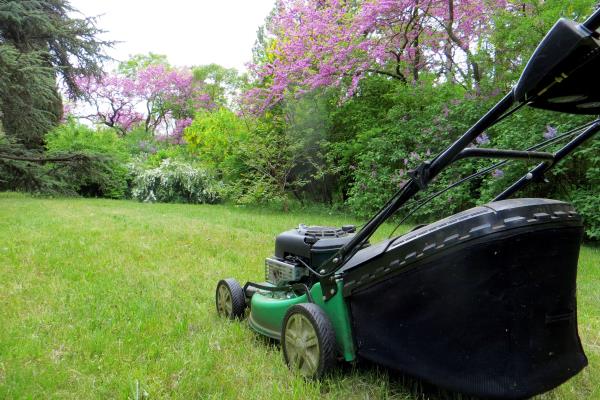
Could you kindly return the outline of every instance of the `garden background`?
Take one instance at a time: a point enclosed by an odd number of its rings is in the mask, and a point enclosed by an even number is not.
[[[258,30],[252,58],[244,72],[214,64],[190,66],[172,65],[164,54],[137,54],[115,65],[106,54],[112,43],[103,39],[95,17],[76,14],[67,0],[0,0],[0,192],[0,230],[0,397],[38,397],[51,392],[57,397],[139,397],[145,393],[162,397],[235,397],[237,392],[251,397],[414,398],[428,393],[416,382],[399,383],[377,368],[356,371],[317,383],[289,377],[276,350],[252,336],[239,324],[225,325],[213,316],[213,285],[225,275],[253,279],[262,274],[262,259],[272,251],[273,235],[299,223],[358,223],[374,213],[408,178],[409,171],[447,147],[514,85],[536,45],[559,17],[582,21],[598,4],[593,0],[529,0],[280,0]],[[585,219],[587,245],[582,252],[580,284],[582,338],[593,367],[545,398],[599,398],[599,257],[595,242],[600,239],[600,142],[593,139],[546,175],[548,181],[529,186],[521,195],[554,198],[572,202]],[[526,108],[478,137],[471,146],[524,149],[580,125],[590,119]],[[424,223],[487,202],[532,165],[516,161],[447,192],[416,211],[406,223]],[[489,165],[485,160],[464,160],[442,174],[407,209],[434,192]],[[270,385],[239,386],[253,376]],[[390,232],[403,213],[383,228]],[[248,358],[251,370],[239,369]]]
[[[408,172],[446,147],[513,86],[535,46],[559,16],[580,20],[592,11],[595,1],[357,1],[279,1],[258,32],[252,59],[245,73],[213,64],[188,67],[173,66],[165,56],[154,54],[136,55],[109,71],[102,70],[110,43],[100,40],[94,18],[75,19],[66,1],[37,1],[27,2],[1,2],[0,81],[0,190],[165,202],[267,204],[282,208],[317,207],[340,210],[364,217],[373,213],[407,180]],[[600,177],[598,142],[593,140],[548,175],[549,184],[535,185],[522,194],[572,201],[586,219],[588,239],[600,239],[600,197],[596,195]],[[582,123],[584,118],[526,109],[480,136],[472,146],[525,148]],[[485,202],[530,166],[517,162],[447,193],[414,213],[414,221],[425,222]],[[438,178],[431,192],[486,165],[484,160],[468,160]]]

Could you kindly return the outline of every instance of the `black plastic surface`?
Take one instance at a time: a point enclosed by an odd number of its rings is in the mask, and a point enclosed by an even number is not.
[[[361,277],[362,282],[344,290],[350,306],[354,336],[359,356],[404,372],[450,390],[487,398],[515,399],[528,397],[554,388],[579,372],[587,363],[577,332],[576,279],[578,256],[583,230],[580,218],[568,204],[546,199],[517,199],[493,203],[472,209],[414,231],[395,240],[389,249],[379,248],[374,259],[346,271],[345,277]],[[401,266],[400,260],[408,262]]]
[[[527,65],[515,89],[515,98],[519,101],[531,101],[530,106],[556,111],[578,114],[598,115],[600,111],[600,84],[597,78],[597,74],[600,67],[600,43],[587,28],[569,20],[561,19],[555,25],[540,44]]]
[[[292,230],[286,231],[277,236],[275,242],[275,257],[282,259],[289,255],[293,255],[302,257],[308,259],[310,258],[310,251],[311,245],[305,241],[305,235],[298,232],[297,228]]]
[[[300,225],[299,228],[287,231],[277,236],[275,243],[275,257],[282,259],[288,256],[299,256],[309,261],[312,266],[317,267],[325,260],[348,242],[354,235],[340,228]]]
[[[539,224],[553,223],[559,226],[581,225],[581,219],[572,206],[561,201],[546,199],[525,198],[505,200],[494,202],[467,210],[418,229],[390,241],[386,241],[359,251],[346,265],[342,270],[344,278],[344,292],[346,296],[358,288],[374,283],[391,275],[401,272],[419,260],[430,256],[457,244],[488,235],[525,226],[532,227]]]

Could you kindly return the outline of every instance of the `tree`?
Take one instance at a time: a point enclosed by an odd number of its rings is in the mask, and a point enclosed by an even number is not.
[[[193,121],[185,130],[184,137],[189,149],[206,166],[216,171],[218,175],[228,180],[239,163],[237,159],[241,142],[247,141],[249,137],[249,129],[242,119],[230,110],[224,107],[213,111],[203,110],[197,113]],[[251,156],[249,153],[246,157]]]
[[[28,149],[41,149],[43,145],[43,135],[60,121],[62,110],[61,97],[58,93],[58,82],[63,83],[68,96],[75,98],[81,94],[75,82],[75,76],[99,75],[101,69],[100,64],[105,59],[104,48],[112,43],[97,39],[100,30],[95,27],[95,20],[91,18],[79,18],[72,16],[76,13],[67,0],[0,0],[0,74],[2,82],[0,86],[0,109],[6,135],[19,139]]]
[[[279,0],[262,34],[264,46],[262,59],[250,66],[259,84],[245,94],[250,105],[258,104],[261,111],[281,101],[287,93],[298,94],[321,87],[344,86],[347,95],[353,94],[360,80],[371,73],[380,74],[404,83],[418,79],[421,71],[433,72],[444,79],[458,82],[469,88],[476,88],[484,75],[479,62],[477,51],[487,39],[484,34],[491,24],[493,11],[506,6],[506,0],[483,1],[477,0],[365,0],[354,2],[338,0]]]
[[[231,108],[235,106],[234,101],[240,93],[240,91],[246,82],[246,75],[240,75],[235,68],[228,68],[212,63],[214,64],[203,65],[195,67],[192,70],[195,81],[204,82],[204,90],[216,105]]]
[[[530,0],[523,0],[519,1],[511,1],[505,9],[499,11],[494,17],[494,29],[489,36],[493,46],[493,51],[490,59],[491,63],[490,68],[494,69],[494,84],[513,83],[519,76],[522,66],[528,59],[538,44],[558,19],[563,17],[581,22],[590,15],[598,2],[593,0],[552,1]]]
[[[204,91],[204,83],[194,78],[190,70],[171,68],[162,64],[150,64],[140,69],[130,69],[131,76],[119,73],[106,74],[99,78],[93,77],[81,77],[76,81],[87,103],[92,106],[92,113],[86,113],[87,107],[83,104],[77,105],[74,115],[114,128],[124,134],[137,124],[141,124],[146,131],[154,133],[181,135],[184,128],[191,122],[191,118],[197,109],[213,107],[210,96]]]
[[[54,70],[44,66],[43,53],[38,51],[21,53],[13,45],[0,43],[0,115],[6,134],[11,138],[19,141],[31,149],[39,149],[42,144],[42,136],[57,123],[60,113],[60,98],[55,88]]]
[[[115,129],[123,134],[135,125],[140,123],[145,120],[144,115],[136,110],[139,101],[136,97],[136,83],[131,77],[114,74],[109,75],[107,74],[101,78],[91,77],[78,77],[77,82],[78,86],[84,95],[85,101],[91,105],[91,109],[89,113],[81,114],[76,115],[89,120]],[[76,114],[77,110],[70,109],[66,112]],[[88,111],[86,106],[83,110]]]
[[[256,202],[260,203],[269,202],[276,202],[281,204],[284,211],[287,212],[289,208],[289,192],[303,187],[307,182],[294,174],[294,170],[304,155],[302,151],[302,143],[295,141],[286,130],[281,115],[272,114],[253,121],[253,135],[239,142],[239,146],[234,150],[238,159],[239,174],[237,183],[234,190],[238,202]]]
[[[170,67],[168,60],[166,55],[158,54],[151,52],[147,54],[137,54],[131,57],[127,60],[119,63],[118,68],[118,73],[128,77],[133,78],[139,71],[148,67],[153,66],[162,65],[166,67]]]

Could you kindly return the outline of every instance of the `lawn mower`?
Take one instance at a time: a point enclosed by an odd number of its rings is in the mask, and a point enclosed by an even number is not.
[[[539,44],[516,85],[472,127],[444,151],[411,171],[410,178],[397,192],[359,231],[355,226],[330,227],[301,225],[276,237],[274,255],[265,260],[266,282],[241,285],[231,278],[219,281],[216,290],[216,307],[219,315],[232,319],[248,318],[249,327],[258,333],[280,341],[285,363],[306,377],[321,377],[339,360],[366,359],[451,391],[482,397],[508,399],[525,398],[553,389],[580,372],[587,364],[577,328],[576,281],[578,258],[583,232],[582,219],[572,205],[561,201],[539,198],[511,198],[513,194],[533,182],[544,182],[544,174],[600,130],[600,118],[524,150],[498,149],[470,146],[484,131],[525,106],[574,114],[600,116],[600,10],[580,24],[561,18]],[[463,179],[420,202],[411,212],[442,192],[516,160],[534,161],[535,166],[490,202],[371,245],[369,240],[375,231],[446,168],[464,158],[494,159],[496,163]],[[557,143],[563,146],[555,152],[542,151]]]

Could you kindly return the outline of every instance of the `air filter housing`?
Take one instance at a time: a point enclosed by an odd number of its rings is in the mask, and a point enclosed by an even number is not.
[[[314,226],[307,226],[302,224],[297,228],[284,232],[277,236],[275,243],[275,258],[283,260],[289,257],[300,257],[313,266],[318,267],[320,263],[348,242],[355,231],[355,227],[351,225],[347,225],[342,227]]]

